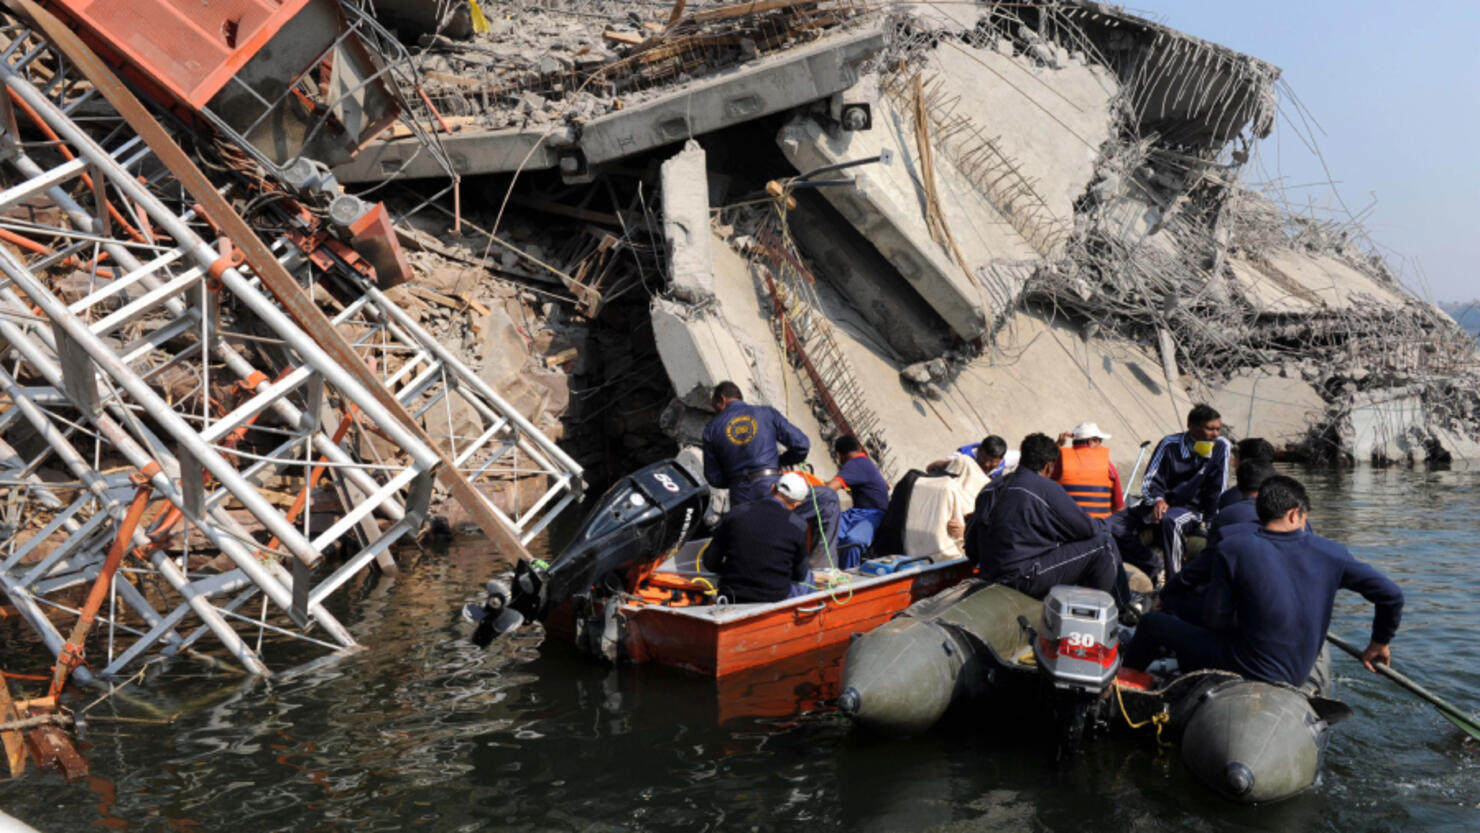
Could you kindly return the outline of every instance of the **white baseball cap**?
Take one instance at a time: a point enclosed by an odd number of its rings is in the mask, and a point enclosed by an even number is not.
[[[1110,439],[1111,435],[1102,432],[1096,422],[1083,422],[1075,427],[1072,432],[1072,439],[1077,441],[1098,438],[1104,440]]]
[[[780,476],[776,484],[776,490],[781,496],[794,501],[803,501],[807,499],[810,489],[806,480],[799,474],[795,472],[788,472]]]

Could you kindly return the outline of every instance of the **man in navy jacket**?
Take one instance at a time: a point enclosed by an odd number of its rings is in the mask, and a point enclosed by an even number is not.
[[[1372,671],[1376,662],[1390,662],[1390,643],[1399,626],[1404,599],[1401,589],[1374,568],[1354,558],[1343,546],[1305,531],[1310,501],[1303,487],[1291,477],[1275,476],[1262,483],[1256,505],[1262,528],[1256,532],[1225,538],[1217,553],[1207,606],[1207,628],[1191,624],[1165,613],[1145,615],[1125,653],[1125,666],[1143,670],[1163,649],[1175,653],[1182,671],[1205,668],[1230,670],[1253,679],[1301,686],[1308,678],[1330,624],[1335,595],[1340,588],[1357,591],[1376,606],[1370,640],[1361,660]]]
[[[1123,556],[1154,579],[1164,570],[1169,581],[1182,567],[1185,534],[1197,524],[1215,515],[1228,478],[1231,443],[1221,436],[1221,415],[1209,405],[1198,404],[1188,413],[1186,432],[1165,436],[1156,447],[1142,481],[1143,503],[1112,516],[1109,522]],[[1139,542],[1140,529],[1151,525],[1158,529],[1164,563]]]
[[[1111,592],[1123,610],[1131,603],[1115,542],[1059,484],[1045,476],[1059,458],[1057,443],[1046,435],[1037,432],[1023,439],[1019,466],[1014,473],[991,483],[980,493],[966,539],[966,554],[976,562],[984,579],[1013,587],[1035,598],[1043,598],[1054,585],[1078,585]]]
[[[1256,501],[1262,482],[1276,475],[1271,464],[1248,458],[1239,464],[1236,474],[1236,486],[1240,499],[1221,508],[1208,526],[1207,545],[1200,556],[1186,565],[1176,576],[1168,580],[1161,594],[1161,609],[1194,624],[1203,624],[1203,609],[1207,589],[1212,579],[1218,546],[1224,538],[1256,531],[1262,527],[1258,518]]]
[[[807,436],[772,407],[751,405],[744,402],[739,387],[732,382],[726,381],[716,385],[712,397],[712,404],[717,414],[706,426],[703,437],[705,478],[712,487],[729,489],[731,508],[769,496],[782,468],[797,465],[805,460],[811,447]],[[786,448],[786,454],[778,454],[778,443]]]

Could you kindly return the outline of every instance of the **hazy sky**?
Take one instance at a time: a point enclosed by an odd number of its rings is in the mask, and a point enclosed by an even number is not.
[[[1224,0],[1133,0],[1126,5],[1133,12],[1282,67],[1284,79],[1321,128],[1314,138],[1346,207],[1358,215],[1377,201],[1362,221],[1396,270],[1402,266],[1406,284],[1424,293],[1415,265],[1420,266],[1432,300],[1465,300],[1480,297],[1480,1],[1439,0],[1409,5],[1369,0]],[[1287,187],[1328,180],[1319,159],[1308,151],[1286,117],[1300,124],[1296,108],[1286,99],[1278,128],[1261,145],[1260,153],[1266,172],[1246,168],[1245,178],[1252,181],[1283,176]],[[1287,191],[1291,201],[1342,211],[1325,187],[1303,187]]]

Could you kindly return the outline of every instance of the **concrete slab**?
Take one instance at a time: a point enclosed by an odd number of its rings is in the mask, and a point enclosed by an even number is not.
[[[946,156],[956,156],[989,137],[1000,153],[1020,170],[1055,222],[1069,226],[1073,221],[1073,205],[1093,180],[1101,146],[1111,137],[1114,119],[1110,104],[1121,88],[1112,73],[1102,66],[1067,59],[1056,68],[1021,55],[1013,56],[1005,41],[1002,49],[975,48],[959,42],[943,40],[933,52],[927,76],[939,81],[951,114],[976,127],[978,135],[965,130],[945,138]]]
[[[949,250],[932,240],[924,219],[923,190],[915,160],[913,135],[900,114],[876,90],[862,95],[874,108],[874,130],[831,134],[810,116],[789,122],[778,135],[778,144],[798,171],[874,156],[887,149],[895,156],[890,165],[876,164],[841,171],[828,178],[851,179],[854,187],[836,186],[821,189],[822,194],[854,228],[861,233],[962,340],[972,341],[986,332],[985,298],[969,272],[953,260]],[[975,196],[973,209],[996,218],[983,224],[983,236],[995,226],[997,239],[1022,257],[1034,254],[1020,239],[1014,246],[1015,233],[1006,222],[979,194]],[[953,228],[968,228],[957,203],[946,197],[948,189],[955,198],[951,174],[937,170],[937,187],[942,187],[941,204]]]
[[[1167,390],[1158,358],[1121,338],[1082,340],[1078,330],[1028,312],[1014,311],[985,354],[966,364],[941,386],[940,398],[927,398],[900,380],[901,365],[880,354],[874,347],[879,337],[858,316],[842,314],[844,303],[829,286],[819,290],[825,312],[837,326],[836,338],[882,422],[890,452],[900,471],[923,466],[965,443],[978,440],[988,433],[999,433],[1015,449],[1025,435],[1038,430],[1053,436],[1083,420],[1095,420],[1111,435],[1112,459],[1128,477],[1141,440],[1154,440],[1179,429],[1191,404],[1184,389]]]
[[[882,24],[876,21],[824,36],[812,43],[774,53],[690,83],[630,107],[592,119],[578,128],[564,124],[520,129],[468,130],[440,137],[457,173],[467,175],[552,168],[566,159],[575,172],[592,165],[609,162],[822,99],[849,88],[859,79],[859,65],[876,54],[883,45]],[[374,143],[334,171],[342,183],[374,182],[394,178],[442,177],[443,173],[412,139],[403,138]]]
[[[1325,401],[1315,388],[1301,378],[1280,377],[1277,369],[1247,369],[1233,377],[1213,394],[1212,405],[1221,412],[1226,427],[1238,438],[1263,437],[1279,448],[1303,441],[1316,420],[1325,410]]]
[[[910,97],[884,92],[882,86],[904,83],[898,78],[866,77],[849,95],[849,101],[865,101],[873,108],[873,130],[857,132],[829,131],[813,118],[799,117],[784,128],[777,141],[798,171],[890,152],[896,162],[850,169],[828,178],[852,178],[855,187],[826,187],[820,191],[857,230],[870,241],[959,337],[970,341],[1013,306],[1035,264],[1058,253],[1073,224],[1074,204],[1093,180],[1100,146],[1110,137],[1114,121],[1110,104],[1119,87],[1109,70],[1070,60],[1052,68],[1004,51],[941,39],[920,72],[929,116],[936,189],[941,210],[959,253],[933,239],[926,218],[926,185],[919,159],[912,108],[904,103]]]
[[[1385,305],[1402,305],[1406,297],[1399,288],[1371,277],[1333,256],[1308,254],[1285,249],[1266,251],[1260,264],[1244,259],[1230,259],[1229,264],[1247,299],[1257,308],[1270,313],[1303,312],[1318,309],[1343,310],[1374,302]]]
[[[951,345],[948,328],[938,314],[915,292],[902,281],[892,265],[823,198],[817,194],[804,191],[797,194],[799,208],[788,215],[792,235],[807,258],[816,264],[818,277],[832,282],[852,308],[847,314],[855,313],[884,339],[880,348],[909,364],[941,356]]]
[[[756,385],[752,375],[753,360],[731,334],[723,315],[713,311],[693,309],[681,303],[656,297],[651,303],[652,324],[658,352],[679,399],[697,408],[708,401],[711,389],[720,381],[730,380],[753,390]]]

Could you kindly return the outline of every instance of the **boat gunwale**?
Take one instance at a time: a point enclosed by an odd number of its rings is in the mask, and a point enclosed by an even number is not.
[[[814,603],[820,599],[825,602],[842,594],[854,594],[898,583],[907,577],[913,580],[970,562],[964,555],[949,559],[920,566],[910,566],[896,572],[867,577],[836,588],[820,589],[804,595],[770,603],[670,606],[658,604],[642,604],[623,602],[621,608],[630,615],[640,612],[657,612],[720,625],[729,625],[752,618]],[[683,575],[683,571],[671,571]]]

